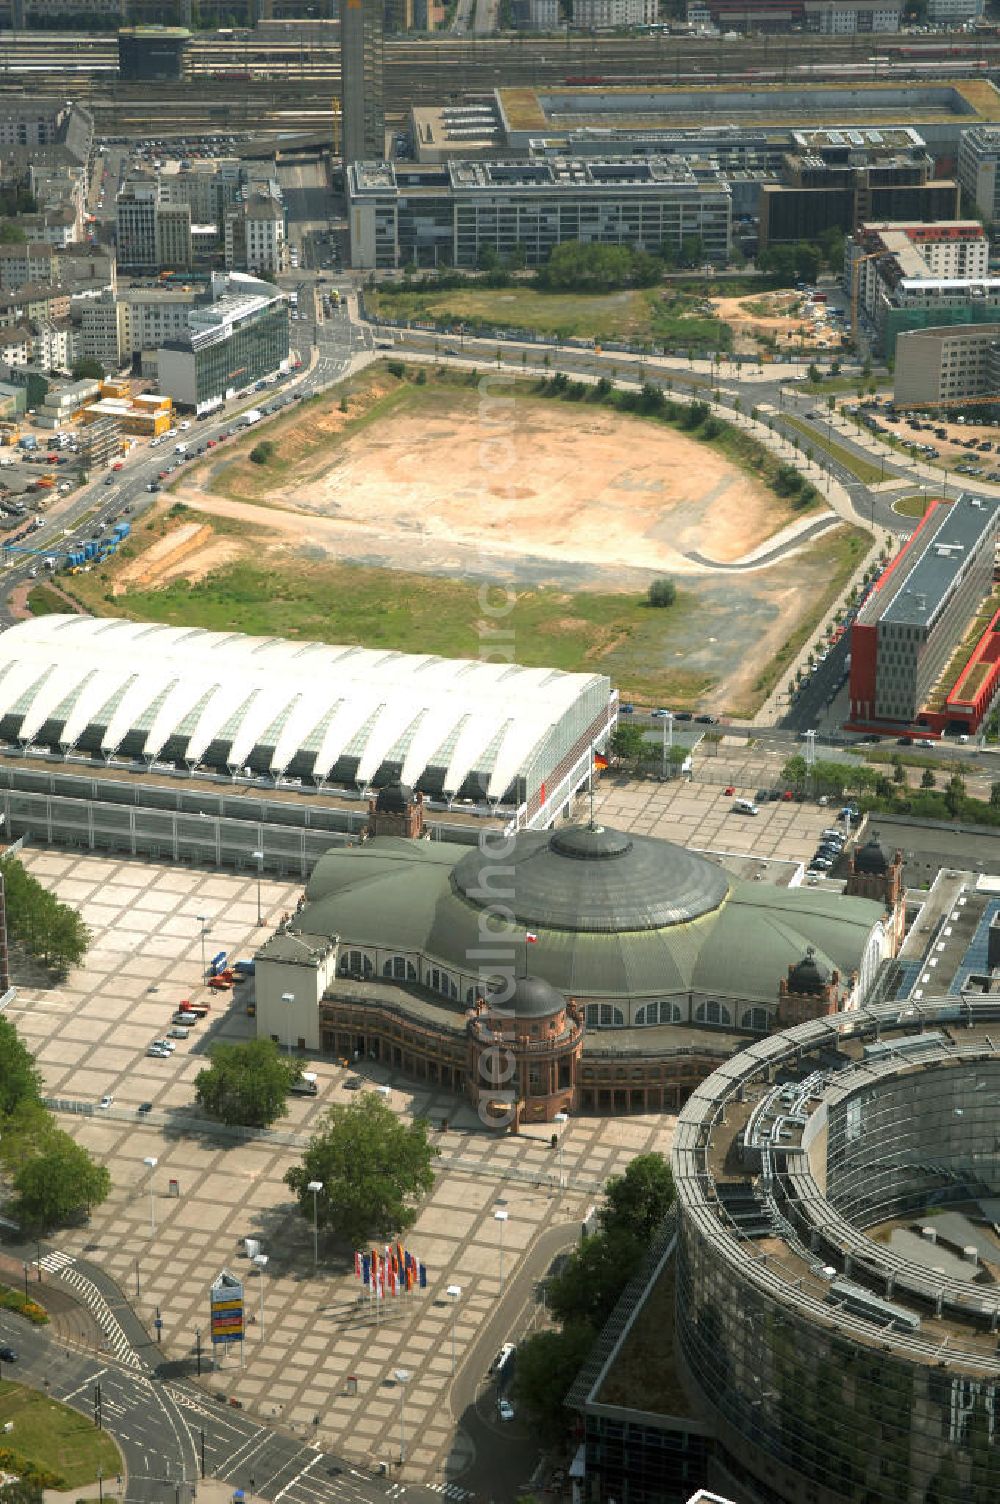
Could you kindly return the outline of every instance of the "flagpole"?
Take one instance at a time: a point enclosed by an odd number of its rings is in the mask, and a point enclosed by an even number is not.
[[[589,782],[589,794],[590,814],[589,823],[592,830],[594,825],[594,750],[592,746],[590,757]]]

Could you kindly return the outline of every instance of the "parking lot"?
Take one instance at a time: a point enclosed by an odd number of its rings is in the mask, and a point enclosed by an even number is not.
[[[535,1284],[558,1248],[572,1244],[602,1182],[640,1152],[670,1149],[674,1120],[668,1116],[572,1120],[562,1131],[562,1190],[547,1128],[529,1129],[514,1139],[487,1134],[470,1108],[361,1062],[365,1084],[388,1086],[394,1112],[426,1115],[435,1127],[437,1182],[405,1242],[428,1267],[428,1289],[386,1305],[379,1320],[358,1297],[351,1250],[320,1245],[319,1270],[313,1270],[312,1229],[295,1212],[282,1178],[327,1105],[354,1099],[347,1087],[356,1070],[325,1058],[308,1062],[319,1078],[319,1096],[289,1098],[289,1114],[274,1134],[223,1134],[200,1122],[193,1113],[194,1079],[213,1041],[249,1038],[254,1024],[230,993],[210,995],[211,1015],[167,1059],[146,1056],[151,1040],[166,1033],[179,1000],[209,995],[201,986],[202,922],[206,915],[205,952],[245,955],[298,900],[298,885],[264,879],[260,892],[266,926],[258,930],[256,878],[51,850],[27,850],[27,869],[79,908],[94,935],[88,962],[57,989],[20,989],[8,1014],[37,1056],[47,1095],[63,1104],[58,1121],[110,1168],[112,1196],[84,1228],[64,1232],[58,1246],[69,1258],[84,1251],[118,1280],[149,1325],[160,1308],[164,1359],[191,1356],[199,1327],[207,1349],[208,1287],[224,1267],[247,1279],[250,1326],[243,1369],[235,1357],[207,1383],[226,1395],[360,1461],[386,1459],[398,1445],[398,1394],[390,1387],[393,1370],[403,1364],[413,1375],[407,1387],[407,1477],[434,1482],[460,1470],[472,1459],[454,1437],[450,1340],[454,1320],[458,1379],[480,1385],[497,1347],[543,1319]],[[534,1444],[519,1420],[504,1430],[492,1403],[479,1412],[507,1446]],[[242,1239],[257,1237],[269,1259],[265,1276],[250,1275]],[[494,1205],[506,1199],[502,1291]],[[463,1291],[456,1310],[445,1289],[454,1283]]]

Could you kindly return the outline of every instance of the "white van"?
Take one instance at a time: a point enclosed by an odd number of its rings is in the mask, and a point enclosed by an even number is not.
[[[750,800],[742,798],[736,799],[732,808],[734,812],[755,816],[759,813],[759,809],[757,805]]]

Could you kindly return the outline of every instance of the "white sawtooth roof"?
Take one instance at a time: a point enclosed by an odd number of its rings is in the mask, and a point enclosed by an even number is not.
[[[607,682],[602,676],[403,653],[72,615],[51,615],[23,622],[0,634],[0,715],[24,711],[20,741],[29,742],[58,711],[66,718],[59,742],[68,750],[95,721],[102,726],[101,749],[112,755],[130,732],[142,732],[141,754],[154,760],[174,734],[188,737],[186,760],[198,763],[214,740],[230,741],[229,765],[240,768],[265,736],[274,750],[270,769],[279,774],[303,751],[309,756],[314,777],[327,777],[345,752],[358,758],[357,782],[372,783],[384,763],[401,764],[403,781],[415,784],[429,765],[446,767],[445,793],[457,793],[472,770],[489,773],[488,796],[500,799],[557,725],[589,691]]]

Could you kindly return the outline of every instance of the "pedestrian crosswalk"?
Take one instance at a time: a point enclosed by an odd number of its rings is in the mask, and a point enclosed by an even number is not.
[[[75,1267],[75,1256],[55,1250],[45,1255],[38,1261],[42,1270],[63,1280],[91,1312],[104,1335],[106,1347],[110,1354],[120,1362],[135,1369],[142,1369],[145,1365],[133,1348],[118,1320],[95,1285]]]
[[[429,1485],[429,1491],[441,1494],[446,1498],[457,1501],[472,1499],[474,1495],[469,1491],[454,1483],[440,1483]]]
[[[43,1256],[39,1262],[41,1269],[49,1273],[60,1274],[75,1263],[75,1257],[57,1250]]]

